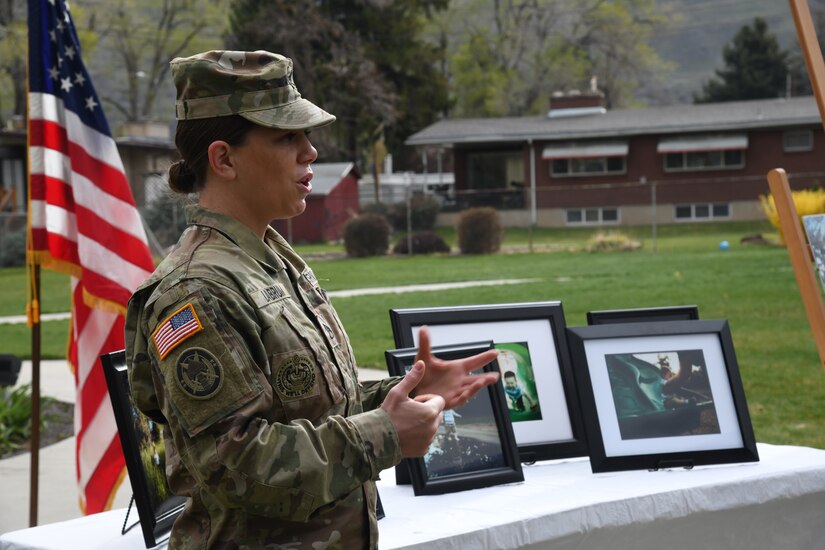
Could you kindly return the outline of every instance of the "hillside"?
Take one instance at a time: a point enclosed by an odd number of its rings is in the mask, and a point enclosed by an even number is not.
[[[788,2],[784,0],[657,0],[657,4],[664,11],[672,14],[669,27],[656,35],[652,44],[661,57],[675,65],[674,72],[668,76],[665,94],[645,93],[648,104],[667,104],[691,102],[693,93],[699,91],[703,83],[714,76],[714,70],[722,66],[722,49],[743,25],[751,23],[756,16],[764,18],[784,49],[798,48],[794,25]],[[825,0],[808,0],[812,10],[817,6],[825,7]]]

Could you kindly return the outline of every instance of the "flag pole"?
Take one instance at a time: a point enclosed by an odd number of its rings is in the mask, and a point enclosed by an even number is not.
[[[30,464],[30,493],[29,526],[34,528],[38,523],[39,466],[41,402],[40,373],[41,351],[40,294],[40,265],[31,248],[32,239],[31,206],[31,152],[30,70],[30,62],[29,39],[26,43],[26,121],[27,209],[27,272],[27,318],[31,331],[32,391],[31,408]]]
[[[41,348],[41,325],[38,314],[37,321],[32,324],[32,428],[30,442],[31,453],[30,468],[30,497],[29,526],[34,528],[38,523],[39,466],[40,432],[41,403],[40,376]],[[34,264],[33,268],[34,290],[34,302],[39,305],[40,283],[40,264]]]

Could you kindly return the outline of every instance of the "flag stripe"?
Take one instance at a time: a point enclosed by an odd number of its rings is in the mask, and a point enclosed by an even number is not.
[[[107,508],[125,465],[99,355],[123,349],[124,318],[110,309],[124,311],[131,293],[154,269],[144,230],[115,144],[89,75],[81,60],[79,43],[65,0],[28,0],[29,48],[29,105],[28,123],[30,174],[30,257],[73,274],[72,291],[73,316],[68,357],[75,367],[77,393],[75,420],[77,443],[76,469],[82,510],[88,514],[102,511]]]

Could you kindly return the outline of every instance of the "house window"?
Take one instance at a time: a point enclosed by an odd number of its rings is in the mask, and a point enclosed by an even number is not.
[[[624,174],[626,171],[626,157],[598,157],[596,158],[584,158],[554,159],[551,164],[551,174],[556,177],[563,176],[583,176],[605,174]]]
[[[811,151],[813,148],[813,132],[810,130],[796,130],[792,131],[786,131],[783,135],[783,148],[785,152],[800,152]]]
[[[606,208],[598,207],[594,208],[566,209],[566,225],[604,225],[617,224],[619,220],[619,213],[618,208],[612,207]]]
[[[729,135],[692,135],[677,137],[662,138],[657,145],[657,152],[664,156],[664,170],[670,172],[679,171],[695,171],[743,168],[745,164],[744,153],[748,145],[747,135],[741,134]]]
[[[626,170],[626,159],[629,149],[628,143],[624,141],[611,141],[609,142],[573,142],[549,143],[543,148],[542,159],[550,161],[550,172],[552,176],[560,177],[598,175],[611,174],[624,174]]]
[[[744,167],[744,155],[742,150],[730,150],[728,151],[707,151],[689,152],[669,153],[665,155],[665,171],[694,171],[724,169],[735,169]]]
[[[730,218],[730,203],[696,203],[690,204],[675,205],[674,209],[674,216],[677,221],[688,221],[690,220],[699,221],[715,219],[725,219]]]

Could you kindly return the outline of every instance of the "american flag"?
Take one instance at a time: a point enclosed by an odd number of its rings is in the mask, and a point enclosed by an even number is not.
[[[202,326],[198,317],[193,308],[192,304],[187,304],[175,312],[157,328],[152,337],[158,351],[159,356],[161,360],[178,345],[192,335],[202,330]]]
[[[73,310],[69,359],[75,372],[77,397],[75,410],[76,466],[82,512],[89,514],[108,509],[126,470],[99,356],[124,348],[124,309],[133,290],[150,274],[154,267],[145,234],[117,149],[89,75],[81,59],[79,43],[66,0],[28,0],[29,51],[29,92],[28,99],[30,259],[34,262],[71,274]]]

